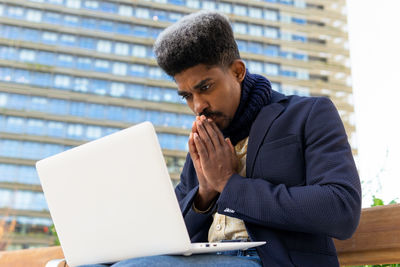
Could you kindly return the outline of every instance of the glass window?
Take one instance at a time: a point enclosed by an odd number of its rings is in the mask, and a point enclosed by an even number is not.
[[[129,54],[129,45],[125,43],[116,43],[114,47],[115,54],[119,55],[123,55],[125,56]]]
[[[16,69],[14,73],[15,73],[14,81],[18,83],[21,83],[26,84],[30,82],[31,75],[30,71],[26,70],[24,70]]]
[[[247,34],[247,25],[243,23],[241,23],[235,22],[233,25],[233,29],[235,33],[243,34]]]
[[[91,92],[98,95],[105,95],[108,91],[109,86],[109,82],[104,80],[94,79],[91,80],[91,85],[89,89],[90,91]]]
[[[119,97],[124,96],[125,92],[125,84],[121,83],[112,82],[111,85],[110,95],[115,97]]]
[[[135,84],[130,84],[128,88],[127,95],[127,97],[135,99],[139,99],[140,100],[144,98],[145,88],[143,85]]]
[[[186,3],[187,6],[191,8],[199,8],[200,6],[199,0],[187,0]]]
[[[44,31],[42,34],[42,38],[45,43],[49,43],[52,44],[56,43],[58,39],[58,35],[56,33],[52,32],[50,32]]]
[[[64,24],[68,26],[79,26],[79,17],[71,15],[65,15],[64,18]]]
[[[247,7],[242,5],[234,5],[233,12],[234,14],[242,16],[247,16]]]
[[[262,73],[263,71],[263,66],[262,62],[256,61],[248,61],[248,67],[252,73]]]
[[[46,130],[44,121],[43,120],[33,119],[28,119],[27,122],[27,133],[29,134],[40,135],[44,135]]]
[[[88,116],[94,118],[101,119],[105,118],[105,115],[106,111],[105,106],[98,104],[89,104],[88,107]]]
[[[71,138],[78,138],[78,139],[82,137],[83,133],[83,126],[79,124],[69,124],[67,128],[67,136]]]
[[[138,45],[134,44],[133,46],[132,44],[132,55],[136,57],[142,57],[142,58],[146,57],[146,46],[142,45]]]
[[[62,34],[60,39],[61,43],[61,44],[74,46],[76,41],[76,37],[73,35],[66,34]]]
[[[113,3],[109,2],[106,2],[102,1],[101,4],[100,9],[105,12],[113,13],[117,13],[117,5]]]
[[[88,126],[86,130],[86,137],[93,140],[93,139],[97,139],[101,137],[102,137],[102,131],[101,127],[92,126]]]
[[[218,10],[221,12],[226,13],[228,14],[232,12],[231,9],[232,7],[230,3],[219,2],[218,5]]]
[[[126,75],[127,71],[127,64],[123,63],[121,63],[117,62],[113,64],[112,73],[116,75]]]
[[[282,31],[281,34],[281,38],[282,40],[291,41],[292,39],[292,34],[288,32],[284,31]]]
[[[94,66],[96,71],[107,72],[109,72],[110,64],[110,62],[106,60],[96,59],[95,62]]]
[[[145,113],[143,110],[132,108],[129,109],[127,109],[126,116],[126,117],[129,122],[135,123],[139,123],[144,121],[145,119]]]
[[[0,15],[3,15],[4,6],[1,4],[0,5]]]
[[[75,91],[82,92],[86,92],[88,91],[89,81],[87,78],[75,78],[75,81],[73,89]]]
[[[161,79],[163,75],[163,73],[161,69],[157,67],[150,67],[149,70],[149,74],[150,78],[152,78]]]
[[[278,19],[278,11],[274,10],[266,9],[264,11],[264,17],[266,20],[277,21]]]
[[[30,9],[27,11],[26,18],[29,21],[36,22],[40,22],[42,19],[42,12],[38,10],[34,10]]]
[[[257,25],[249,25],[249,34],[255,36],[262,36],[263,33],[262,28],[261,26]]]
[[[40,32],[36,30],[30,29],[24,29],[23,32],[23,40],[35,42],[39,42],[40,38]]]
[[[70,103],[65,100],[56,99],[52,99],[49,103],[49,106],[48,111],[52,112],[50,113],[65,115],[68,113],[68,108],[69,104]]]
[[[91,70],[92,68],[92,60],[91,58],[83,57],[78,57],[77,60],[77,67],[80,69]]]
[[[109,106],[108,109],[107,115],[107,119],[111,120],[115,120],[120,121],[124,120],[124,108],[115,106]]]
[[[249,9],[249,16],[253,18],[261,18],[263,17],[263,13],[261,8],[251,7]]]
[[[113,31],[113,23],[110,21],[100,20],[99,23],[99,29],[105,31]]]
[[[54,85],[59,88],[64,88],[62,89],[70,88],[70,78],[69,76],[57,74],[55,77]]]
[[[75,8],[79,9],[81,6],[81,0],[66,0],[66,6],[70,8]]]
[[[292,19],[291,15],[283,13],[281,13],[280,16],[280,21],[284,22],[285,23],[291,23],[291,19]]]
[[[133,35],[135,36],[144,37],[148,37],[148,28],[144,26],[142,26],[134,25],[133,28]]]
[[[272,75],[275,76],[279,75],[279,65],[277,64],[269,63],[265,63],[264,66],[265,73],[268,75]]]
[[[46,112],[47,110],[49,99],[42,97],[32,97],[31,100],[30,107],[34,110]]]
[[[116,31],[123,34],[130,34],[132,30],[130,25],[125,23],[114,23],[115,27],[116,27]]]
[[[96,44],[94,39],[92,38],[84,37],[80,37],[79,40],[79,45],[81,48],[88,49],[94,49],[96,48]]]
[[[132,64],[130,70],[130,71],[132,75],[141,77],[145,75],[145,66],[137,64]]]
[[[82,18],[81,19],[82,23],[81,24],[82,27],[90,29],[96,29],[97,27],[97,20],[92,18],[84,17]]]
[[[216,8],[216,3],[213,1],[203,1],[202,6],[203,9],[210,10],[215,10]]]
[[[99,3],[96,1],[92,1],[86,0],[84,4],[84,7],[90,9],[94,9],[94,10],[99,8]]]
[[[133,14],[133,10],[131,6],[124,5],[120,5],[118,10],[118,14],[122,16],[126,16],[131,17]]]
[[[59,54],[58,57],[58,65],[64,67],[74,67],[74,60],[73,56],[72,56],[65,54]]]
[[[148,9],[146,8],[136,8],[135,13],[136,13],[136,17],[140,18],[149,19],[150,17],[150,13]]]
[[[146,99],[152,101],[159,102],[161,99],[161,89],[157,87],[148,87],[146,90]]]
[[[85,117],[86,115],[86,105],[84,103],[78,102],[70,102],[70,109],[69,111],[70,115],[74,116]]]
[[[264,27],[264,36],[268,38],[275,39],[277,39],[279,36],[279,32],[277,28],[269,27]]]
[[[12,6],[8,7],[8,14],[10,17],[14,17],[19,18],[23,16],[24,10],[24,9],[20,7],[19,7]]]
[[[239,51],[245,51],[249,50],[247,48],[247,42],[245,41],[240,40],[236,40],[236,41]]]
[[[36,72],[35,74],[34,72],[32,84],[39,86],[45,87],[49,87],[53,86],[52,81],[53,83],[53,79],[51,74],[49,73]]]
[[[42,64],[49,65],[53,63],[54,61],[54,53],[42,51],[40,51],[39,54],[38,58],[37,56],[37,61]]]
[[[49,122],[48,123],[48,133],[50,136],[59,137],[64,137],[64,123],[51,121]]]
[[[6,131],[9,132],[20,133],[24,133],[24,119],[17,117],[7,117],[6,122]]]
[[[20,60],[25,61],[34,61],[35,59],[35,55],[36,55],[35,51],[32,50],[22,49],[19,54],[19,56]]]
[[[178,21],[181,17],[182,18],[183,15],[179,13],[171,12],[169,12],[168,17],[169,17],[169,21],[174,22]]]
[[[271,88],[276,91],[281,92],[281,90],[280,83],[271,82]]]
[[[249,51],[253,53],[262,54],[263,52],[263,47],[262,43],[254,42],[250,42],[248,45],[248,47]]]
[[[44,16],[43,21],[50,23],[59,24],[61,21],[61,15],[59,13],[51,12],[45,12]]]
[[[265,54],[269,56],[277,57],[279,54],[279,46],[275,45],[266,45],[265,50]]]
[[[50,3],[55,4],[61,4],[59,5],[63,4],[63,1],[65,0],[46,0]]]
[[[97,51],[105,53],[109,53],[111,52],[111,48],[112,44],[110,41],[100,40],[97,43]]]

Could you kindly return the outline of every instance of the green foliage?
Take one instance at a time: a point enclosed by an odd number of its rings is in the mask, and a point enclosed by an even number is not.
[[[385,205],[382,199],[376,198],[374,195],[373,197],[373,204],[370,206],[372,207]],[[397,204],[396,199],[397,201],[397,198],[389,202],[389,206],[391,204]]]
[[[55,228],[54,223],[50,228],[50,230],[53,236],[55,236],[55,237],[54,245],[58,245],[56,246],[60,245],[60,242],[56,231]]]

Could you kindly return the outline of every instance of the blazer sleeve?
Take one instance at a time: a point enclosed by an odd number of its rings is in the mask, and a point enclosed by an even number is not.
[[[208,231],[210,226],[212,222],[212,215],[215,210],[215,202],[213,206],[208,213],[198,213],[193,210],[192,206],[193,202],[198,190],[198,185],[196,173],[191,159],[188,153],[186,160],[183,170],[182,170],[180,183],[176,186],[175,191],[184,219],[188,232],[192,242],[206,242],[208,238]]]
[[[273,184],[264,179],[246,179],[235,173],[227,183],[217,202],[218,212],[230,216],[267,227],[271,227],[285,230],[317,234],[323,234],[340,239],[350,238],[358,225],[361,208],[361,192],[360,183],[350,147],[348,143],[346,133],[339,115],[333,103],[328,98],[317,98],[312,106],[304,125],[304,150],[306,181],[304,186],[287,187],[283,184]]]

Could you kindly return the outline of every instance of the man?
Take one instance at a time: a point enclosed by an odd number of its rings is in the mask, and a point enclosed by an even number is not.
[[[236,240],[267,241],[267,243],[248,252],[234,251],[224,255],[198,255],[189,257],[163,256],[136,259],[120,262],[117,266],[157,265],[170,264],[181,267],[192,264],[215,266],[315,266],[339,266],[332,237],[342,239],[349,238],[355,230],[359,221],[361,196],[359,179],[345,131],[339,116],[332,102],[326,98],[286,96],[272,90],[269,81],[260,75],[250,74],[240,57],[230,24],[225,16],[215,12],[199,12],[185,17],[162,32],[155,43],[154,49],[158,64],[169,75],[174,78],[178,87],[178,94],[182,96],[196,116],[189,138],[189,151],[176,192],[190,237],[193,242]]]
[[[269,81],[264,77],[248,73],[240,57],[229,22],[224,15],[213,12],[200,12],[188,16],[165,30],[156,41],[154,48],[157,61],[161,68],[176,81],[179,95],[186,99],[188,105],[197,116],[189,140],[189,153],[176,192],[192,242],[217,241],[224,239],[248,239],[252,241],[267,241],[266,245],[256,248],[264,266],[338,266],[337,256],[331,237],[342,239],[349,238],[357,227],[360,215],[361,197],[359,180],[344,128],[334,105],[326,98],[310,98],[295,96],[286,96],[271,90]]]

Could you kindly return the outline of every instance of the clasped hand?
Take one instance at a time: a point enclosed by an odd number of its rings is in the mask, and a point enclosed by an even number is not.
[[[199,194],[210,200],[223,190],[230,177],[237,172],[238,162],[234,148],[229,138],[224,139],[224,138],[214,121],[210,120],[203,115],[200,117],[196,117],[196,120],[193,124],[192,131],[189,138],[189,152],[195,167],[199,183]]]

